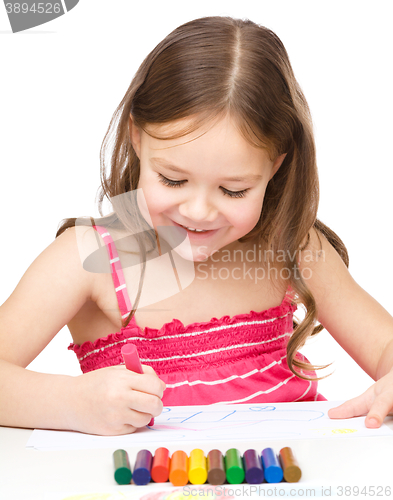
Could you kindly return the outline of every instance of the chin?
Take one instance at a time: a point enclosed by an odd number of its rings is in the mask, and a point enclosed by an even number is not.
[[[182,259],[189,261],[197,262],[201,262],[205,260],[210,256],[205,253],[201,253],[196,251],[193,251],[191,247],[185,248],[181,245],[180,245],[172,250],[177,253]]]

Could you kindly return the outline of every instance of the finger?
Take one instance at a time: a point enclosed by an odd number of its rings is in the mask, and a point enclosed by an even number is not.
[[[119,370],[128,375],[125,376],[131,375],[133,377],[140,377],[140,375],[147,375],[153,376],[156,380],[151,387],[153,388],[155,394],[162,398],[165,390],[166,386],[165,382],[158,377],[153,368],[152,368],[147,365],[142,365],[144,372],[143,374],[139,374],[128,369],[123,365],[116,365],[116,366],[100,369],[103,370],[108,369],[115,370]],[[138,385],[138,390],[143,390],[139,387]],[[136,379],[130,379],[134,381],[138,379]],[[132,381],[132,388],[134,388]],[[152,392],[151,390],[146,392]]]
[[[146,374],[153,374],[159,378],[154,369],[151,367],[147,365],[142,365],[143,372]],[[162,386],[162,388],[163,392],[166,388],[166,385],[164,381],[160,379]]]
[[[149,394],[155,395],[161,399],[165,388],[165,384],[154,374],[136,374],[133,372],[128,371],[129,377],[129,384],[131,389],[135,390]]]
[[[349,400],[335,408],[331,408],[328,412],[329,418],[336,419],[342,419],[365,415],[369,410],[370,405],[367,397],[365,392],[364,394]]]
[[[144,374],[153,374],[159,378],[157,374],[153,368],[147,365],[142,365],[142,367]],[[164,381],[160,379],[159,379],[161,382],[164,390],[166,389],[166,385]]]
[[[136,426],[125,424],[122,428],[117,431],[115,435],[125,435],[133,433],[137,428]]]
[[[156,373],[153,368],[148,365],[141,364],[142,369],[144,374],[156,374]],[[128,369],[124,363],[120,364],[122,365],[116,365],[111,368],[117,369],[121,369],[124,370],[124,369],[128,370],[133,373],[136,373],[141,374],[141,372],[130,370]]]
[[[392,409],[392,399],[384,395],[381,395],[375,399],[366,417],[365,422],[366,427],[371,428],[379,428],[381,425],[384,419]]]
[[[129,424],[123,424],[113,428],[109,427],[104,429],[100,429],[97,433],[97,435],[102,436],[109,436],[124,435],[134,433],[137,428],[136,426]]]
[[[152,415],[148,413],[140,412],[134,409],[129,409],[128,413],[126,415],[126,423],[132,427],[139,428],[144,427],[148,425],[152,418]]]
[[[156,372],[155,371],[151,366],[142,364],[143,373],[148,374],[155,374],[156,376]]]
[[[128,403],[128,407],[132,410],[150,415],[150,420],[152,417],[156,417],[161,414],[163,407],[161,399],[156,396],[133,390],[127,395]]]

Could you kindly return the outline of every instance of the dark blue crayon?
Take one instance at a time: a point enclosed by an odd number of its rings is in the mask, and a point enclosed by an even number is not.
[[[256,450],[250,449],[245,451],[243,456],[243,460],[245,473],[245,479],[248,484],[260,484],[264,481],[264,476],[263,472],[260,458]]]
[[[151,480],[152,455],[150,451],[146,450],[140,450],[137,455],[134,469],[133,474],[133,480],[136,485],[147,485]]]
[[[267,448],[262,451],[261,459],[263,468],[264,476],[267,482],[272,483],[278,483],[282,481],[283,477],[283,471],[280,465],[277,457],[272,448]]]

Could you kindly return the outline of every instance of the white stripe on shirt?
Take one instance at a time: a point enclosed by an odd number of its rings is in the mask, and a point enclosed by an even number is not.
[[[229,404],[242,403],[254,398],[260,395],[270,393],[276,390],[283,385],[290,381],[291,379],[295,377],[295,375],[292,375],[285,380],[279,383],[275,386],[265,391],[259,391],[251,395],[244,398],[238,400],[228,401],[223,401],[215,403],[211,404],[213,405],[224,404]]]
[[[185,385],[192,386],[201,384],[206,385],[216,385],[226,383],[238,378],[243,379],[247,378],[257,373],[262,373],[268,369],[274,366],[282,363],[282,359],[286,358],[286,356],[282,356],[279,361],[275,361],[265,367],[261,369],[255,369],[245,374],[241,375],[233,375],[225,379],[219,379],[211,381],[207,381],[197,380],[190,382],[187,380],[173,384],[166,384],[166,389],[173,389]]]
[[[93,354],[104,351],[106,349],[122,343],[136,341],[146,341],[153,342],[167,339],[184,338],[197,336],[203,334],[235,328],[239,326],[258,325],[263,324],[285,318],[291,311],[282,316],[263,320],[259,320],[223,325],[205,330],[190,332],[179,334],[162,336],[153,338],[147,338],[139,336],[135,337],[130,337],[111,344],[106,345],[101,348],[93,350],[78,358],[80,361]],[[271,342],[281,337],[281,336],[275,338],[260,342],[262,344],[266,342]],[[291,333],[287,333],[284,335],[291,335]],[[146,359],[143,361],[150,361],[150,359]],[[123,316],[126,317],[129,313]],[[127,285],[121,285],[124,287]]]

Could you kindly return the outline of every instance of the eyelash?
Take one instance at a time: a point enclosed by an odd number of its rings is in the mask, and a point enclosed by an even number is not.
[[[180,187],[187,181],[175,181],[168,179],[161,174],[159,174],[159,181],[163,184],[170,187]],[[245,196],[245,193],[249,190],[247,189],[236,192],[229,191],[223,188],[220,188],[223,190],[223,194],[228,196],[232,198],[241,198]]]

